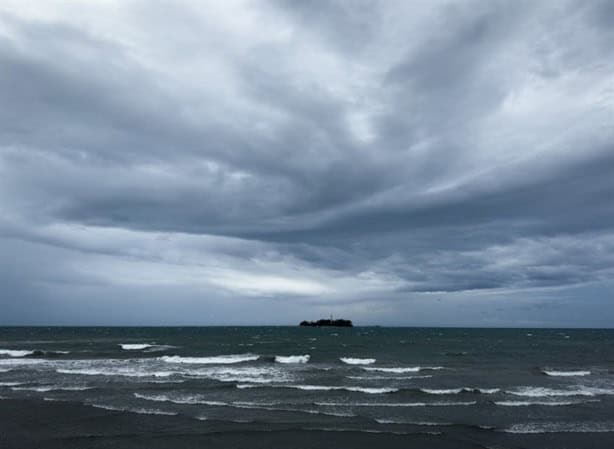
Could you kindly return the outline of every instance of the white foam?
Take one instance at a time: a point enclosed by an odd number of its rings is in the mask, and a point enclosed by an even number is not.
[[[443,395],[447,395],[463,393],[471,393],[492,394],[496,393],[501,390],[497,388],[486,388],[464,387],[459,388],[447,389],[432,389],[420,388],[419,390],[423,392],[428,394]]]
[[[170,412],[157,409],[135,408],[119,407],[110,405],[100,404],[88,404],[93,407],[107,410],[116,411],[127,412],[141,414],[161,415],[168,416],[175,416],[179,414],[175,412]]]
[[[457,394],[462,393],[464,389],[463,388],[449,389],[430,389],[420,388],[419,390],[423,392],[428,394],[443,395]]]
[[[583,423],[579,422],[576,423],[572,422],[548,422],[544,423],[536,423],[516,424],[501,431],[508,433],[523,434],[556,433],[570,432],[573,433],[597,433],[614,432],[614,422],[587,422]]]
[[[374,367],[364,367],[363,369],[367,371],[373,371],[389,373],[394,373],[399,374],[413,372],[418,372],[420,371],[420,367],[403,367],[405,368],[399,367],[394,368]]]
[[[23,382],[0,382],[0,387],[11,387],[15,386],[22,385],[25,383]]]
[[[121,367],[105,368],[101,367],[101,368],[63,369],[56,369],[56,372],[63,374],[86,375],[112,376],[139,377],[169,377],[177,373],[174,371],[154,371],[150,372],[126,367]]]
[[[555,397],[560,396],[564,397],[571,396],[585,396],[608,395],[614,395],[614,389],[595,388],[593,387],[579,386],[573,389],[553,389],[541,387],[521,387],[516,390],[507,391],[505,392],[516,396],[531,397]]]
[[[275,361],[279,363],[285,363],[289,364],[294,363],[306,363],[310,360],[310,355],[292,355],[288,356],[275,356]]]
[[[471,406],[476,404],[476,401],[460,402],[456,401],[454,402],[422,402],[400,403],[373,403],[369,402],[365,403],[350,403],[328,402],[316,402],[313,404],[320,406],[329,406],[366,407],[418,407],[441,406]]]
[[[446,368],[439,366],[427,366],[423,367],[419,366],[413,367],[365,367],[362,369],[369,371],[376,371],[388,373],[394,373],[398,374],[414,372],[418,372],[424,370],[442,370]]]
[[[400,380],[419,379],[432,378],[432,375],[418,375],[414,376],[346,376],[346,378],[356,380]]]
[[[137,393],[132,394],[137,398],[142,399],[150,401],[161,402],[171,402],[177,404],[198,404],[214,406],[228,406],[231,405],[225,402],[204,400],[198,395],[194,396],[172,397],[164,394],[150,395],[143,394]]]
[[[591,374],[591,371],[585,370],[568,371],[546,370],[542,370],[543,373],[549,376],[559,376],[563,377],[578,376],[587,376]]]
[[[60,391],[83,391],[88,390],[94,387],[80,386],[72,386],[50,385],[46,386],[28,387],[12,387],[11,389],[15,391],[32,391],[39,392]]]
[[[370,358],[355,358],[343,357],[339,359],[343,362],[343,363],[353,365],[369,365],[375,363],[376,359]]]
[[[32,354],[35,352],[32,350],[18,350],[0,349],[0,355],[3,355],[11,357],[24,357]]]
[[[153,347],[155,345],[149,344],[119,344],[120,347],[124,350],[131,350],[129,351],[136,350],[142,350]]]
[[[158,359],[170,363],[197,364],[231,364],[258,360],[260,356],[251,354],[234,354],[230,355],[225,355],[206,357],[192,357],[170,356],[163,356]]]
[[[495,405],[504,406],[510,406],[514,407],[523,406],[567,406],[587,402],[585,401],[494,401]]]
[[[276,385],[270,387],[281,388],[291,388],[306,391],[331,391],[340,390],[370,394],[382,394],[395,392],[399,390],[395,388],[371,388],[365,387],[343,386],[310,385],[295,385],[292,384],[288,385]],[[237,384],[236,387],[240,389],[245,389],[262,387],[262,385],[246,384]]]
[[[10,369],[0,369],[0,373],[6,373],[12,370]]]

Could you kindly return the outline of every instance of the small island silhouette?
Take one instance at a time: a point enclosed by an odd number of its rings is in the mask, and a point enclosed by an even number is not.
[[[315,321],[304,321],[300,322],[300,326],[305,326],[318,327],[324,326],[347,327],[353,327],[352,321],[343,319],[334,319],[322,319]]]

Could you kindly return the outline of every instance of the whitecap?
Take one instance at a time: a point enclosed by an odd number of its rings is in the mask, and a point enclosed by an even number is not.
[[[275,356],[275,361],[279,363],[284,363],[288,364],[295,363],[306,363],[310,360],[310,355],[292,355],[288,356]]]
[[[343,363],[353,365],[369,365],[375,363],[376,359],[370,358],[355,358],[343,357],[339,359],[343,362]]]
[[[464,391],[464,388],[448,389],[430,389],[420,388],[419,390],[423,392],[428,394],[443,395],[458,394]]]
[[[170,416],[175,416],[179,414],[175,412],[170,412],[157,409],[135,408],[121,407],[109,405],[92,403],[91,406],[97,408],[113,411],[130,412],[130,413],[145,414],[159,415]]]
[[[11,387],[15,386],[22,385],[25,383],[23,382],[0,382],[0,387]]]
[[[395,373],[400,374],[404,373],[417,372],[424,370],[442,370],[446,368],[439,366],[424,366],[426,367],[418,366],[413,367],[363,367],[364,370],[369,371],[376,371],[388,373]]]
[[[23,387],[12,387],[11,390],[18,391],[31,391],[38,392],[61,391],[82,391],[89,390],[95,387],[81,386],[73,386],[51,385],[45,385],[47,386]]]
[[[231,364],[258,360],[260,356],[251,354],[234,354],[230,355],[225,355],[205,357],[192,357],[170,356],[163,356],[158,359],[168,363],[198,364]]]
[[[34,354],[34,350],[18,350],[0,349],[0,355],[3,355],[11,357],[23,357]]]
[[[144,344],[119,344],[120,347],[124,350],[131,350],[129,351],[136,350],[142,350],[153,347],[155,345],[151,344],[147,344],[143,343]]]
[[[588,402],[586,401],[494,401],[495,405],[504,406],[511,406],[515,407],[524,406],[568,406]]]
[[[432,378],[432,375],[418,375],[414,376],[345,376],[346,378],[356,380],[404,380],[419,379]]]
[[[56,372],[62,374],[87,375],[96,376],[94,375],[105,376],[114,376],[137,377],[169,377],[177,373],[173,371],[160,371],[148,372],[136,369],[133,369],[125,367],[118,367],[114,368],[104,368],[62,369],[56,369]]]
[[[397,392],[398,388],[373,388],[365,387],[343,386],[310,385],[294,385],[275,385],[269,387],[276,388],[288,388],[297,389],[305,391],[333,391],[340,390],[370,394],[383,394]],[[264,386],[255,384],[237,384],[236,387],[240,389],[258,388]]]
[[[508,393],[517,396],[531,397],[570,396],[585,396],[608,395],[614,394],[614,389],[609,389],[581,386],[571,389],[555,389],[540,387],[521,387],[515,390],[505,391]]]
[[[170,396],[163,394],[157,394],[150,395],[138,393],[133,393],[134,397],[145,400],[159,402],[171,402],[177,404],[182,404],[186,405],[191,404],[197,404],[215,406],[227,406],[231,404],[225,402],[204,400],[199,396],[170,397]]]
[[[549,376],[558,376],[562,377],[579,376],[587,376],[591,374],[591,371],[587,370],[560,371],[556,370],[547,370],[545,369],[541,372]]]
[[[367,371],[375,371],[389,373],[395,373],[399,374],[413,372],[419,372],[421,368],[419,367],[398,367],[394,368],[374,367],[364,367],[363,369]]]
[[[455,401],[453,402],[427,402],[383,403],[374,403],[370,402],[360,403],[326,402],[316,402],[313,404],[320,406],[329,406],[364,407],[418,407],[441,406],[469,406],[476,405],[478,401],[469,401],[463,402]]]

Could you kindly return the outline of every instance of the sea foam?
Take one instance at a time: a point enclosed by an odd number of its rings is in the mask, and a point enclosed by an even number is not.
[[[225,355],[205,357],[192,357],[170,356],[163,356],[158,359],[170,363],[199,364],[231,364],[258,360],[260,356],[251,354],[233,354],[229,355]]]
[[[23,357],[34,354],[35,351],[31,350],[18,350],[0,349],[0,355],[3,355],[11,357]]]
[[[295,363],[306,363],[310,360],[310,355],[292,355],[288,356],[275,356],[275,361],[279,363],[284,363],[288,364]]]
[[[353,365],[369,365],[375,363],[376,359],[370,358],[359,358],[341,357],[340,359],[343,363]]]
[[[152,344],[119,344],[120,347],[124,350],[131,350],[129,351],[136,350],[142,350],[156,346]]]
[[[562,377],[579,376],[587,376],[591,374],[591,371],[585,370],[565,371],[551,370],[547,370],[545,369],[541,372],[549,376],[558,376]]]

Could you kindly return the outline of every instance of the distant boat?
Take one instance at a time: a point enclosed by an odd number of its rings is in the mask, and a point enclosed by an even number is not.
[[[337,327],[354,327],[351,320],[338,319],[332,320],[334,319],[321,319],[317,321],[302,321],[299,326],[318,327],[330,326]]]

